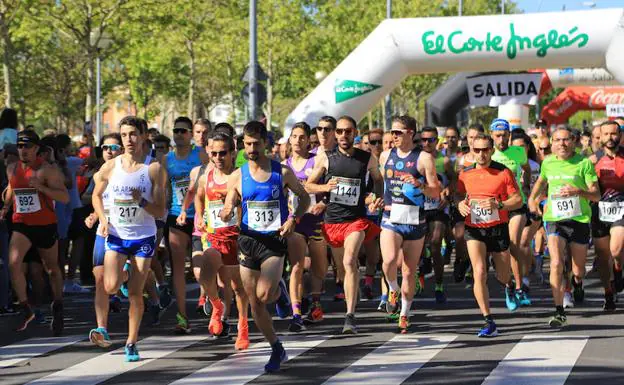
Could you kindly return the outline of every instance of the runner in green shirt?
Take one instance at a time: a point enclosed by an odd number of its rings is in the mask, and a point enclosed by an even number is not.
[[[509,146],[510,140],[510,126],[508,121],[499,118],[494,120],[490,126],[491,134],[494,143],[495,151],[491,159],[504,165],[512,171],[520,188],[523,204],[521,208],[509,212],[509,220],[510,252],[512,256],[511,264],[515,282],[515,294],[520,306],[527,306],[531,304],[528,294],[528,279],[524,279],[523,285],[523,277],[528,277],[531,255],[526,254],[528,244],[521,245],[522,233],[528,221],[528,209],[526,205],[526,195],[524,191],[530,184],[530,168],[524,147],[518,146]]]
[[[565,327],[567,322],[563,306],[563,299],[565,286],[563,274],[568,246],[572,257],[572,264],[574,295],[575,302],[582,302],[584,293],[582,280],[585,274],[585,266],[589,241],[591,212],[589,201],[599,202],[600,196],[597,175],[590,160],[574,152],[574,136],[569,128],[561,126],[556,129],[552,136],[552,144],[553,154],[542,162],[540,175],[533,188],[528,201],[531,212],[542,215],[539,205],[539,199],[548,184],[548,193],[545,212],[543,216],[551,258],[550,279],[556,310],[549,322],[550,327]]]

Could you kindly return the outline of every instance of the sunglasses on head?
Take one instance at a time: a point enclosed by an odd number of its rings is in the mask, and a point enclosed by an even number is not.
[[[213,157],[217,157],[217,156],[221,157],[225,157],[228,153],[228,151],[211,151],[211,156]]]
[[[379,140],[370,140],[369,143],[371,145],[378,145],[382,144],[382,140],[381,139]]]
[[[322,127],[318,126],[320,127],[316,127],[316,130],[320,132],[321,132],[325,131],[324,132],[328,133],[332,131],[332,128],[330,127]]]
[[[117,151],[121,150],[121,146],[117,144],[111,144],[107,145],[102,145],[102,149],[103,151],[107,151],[109,150],[115,152],[113,151]]]
[[[437,140],[437,138],[436,137],[433,137],[429,138],[421,138],[421,141],[427,143],[431,143],[431,144],[436,142]]]
[[[473,148],[474,153],[478,154],[484,152],[489,152],[490,150],[490,148],[488,147],[486,148]]]
[[[336,129],[335,131],[337,135],[351,135],[352,132],[353,134],[353,130],[351,129]]]
[[[35,145],[32,143],[18,143],[17,146],[18,149],[30,149]]]
[[[189,132],[189,130],[185,128],[174,128],[173,131],[174,134],[185,134]]]

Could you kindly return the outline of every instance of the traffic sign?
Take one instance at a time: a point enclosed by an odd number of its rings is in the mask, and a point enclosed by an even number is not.
[[[256,83],[256,97],[257,105],[260,106],[267,101],[267,93],[266,89],[262,83]],[[241,92],[241,96],[245,104],[249,107],[249,84],[246,84]]]
[[[256,81],[267,81],[268,77],[258,63],[256,63]],[[249,82],[250,80],[250,68],[248,65],[246,69],[241,79],[241,80],[245,82]]]

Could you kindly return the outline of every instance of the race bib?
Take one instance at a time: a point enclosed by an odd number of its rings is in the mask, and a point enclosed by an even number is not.
[[[177,204],[181,206],[188,191],[190,184],[190,180],[188,176],[184,176],[182,177],[176,178],[175,183],[175,188],[174,192],[176,197],[177,203]]]
[[[441,203],[440,199],[430,198],[432,197],[425,196],[424,206],[424,210],[427,211],[431,210],[435,210],[439,208]]]
[[[291,191],[289,191],[289,198],[288,203],[290,212],[293,213],[297,210],[299,204],[299,200],[298,196]],[[317,203],[315,194],[309,194],[310,200],[310,204],[307,211],[309,213],[314,205]]]
[[[572,196],[568,197],[552,197],[550,202],[552,211],[554,217],[558,219],[569,219],[578,216],[582,214],[581,210],[580,199],[578,196]]]
[[[624,210],[624,202],[609,202],[599,201],[599,217],[601,221],[606,222],[615,222],[623,218]]]
[[[41,210],[41,206],[39,196],[36,189],[26,188],[22,189],[15,189],[14,191],[15,195],[14,196],[16,209],[16,213],[22,214],[33,213],[37,212]]]
[[[336,188],[331,191],[330,198],[330,202],[342,204],[350,206],[357,206],[359,200],[360,194],[360,179],[346,178],[340,177],[336,177],[337,184]]]
[[[390,222],[397,224],[417,225],[420,223],[419,218],[420,207],[418,206],[406,205],[393,203],[391,207],[390,218]]]
[[[112,224],[116,226],[132,226],[143,225],[145,212],[133,199],[123,199],[115,198],[112,206],[110,209],[110,219]]]
[[[278,231],[281,225],[280,209],[280,205],[279,201],[276,200],[272,201],[247,201],[247,212],[248,226],[252,229],[258,231]]]
[[[220,200],[206,202],[207,204],[204,213],[204,220],[208,227],[214,229],[224,228],[228,227],[237,226],[238,222],[237,213],[236,209],[233,210],[233,214],[231,218],[228,222],[223,222],[220,217],[220,213],[224,206],[224,203]]]
[[[489,209],[482,208],[478,205],[477,201],[470,201],[471,214],[471,224],[477,225],[482,224],[487,224],[499,221],[500,219],[499,212],[497,208],[493,208]]]

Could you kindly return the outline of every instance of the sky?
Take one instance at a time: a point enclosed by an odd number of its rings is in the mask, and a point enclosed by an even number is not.
[[[616,8],[624,8],[624,0],[595,0],[591,1],[581,0],[516,0],[518,7],[526,13],[561,11],[564,5],[566,10],[586,10],[590,9],[592,3],[595,4],[595,9]]]

